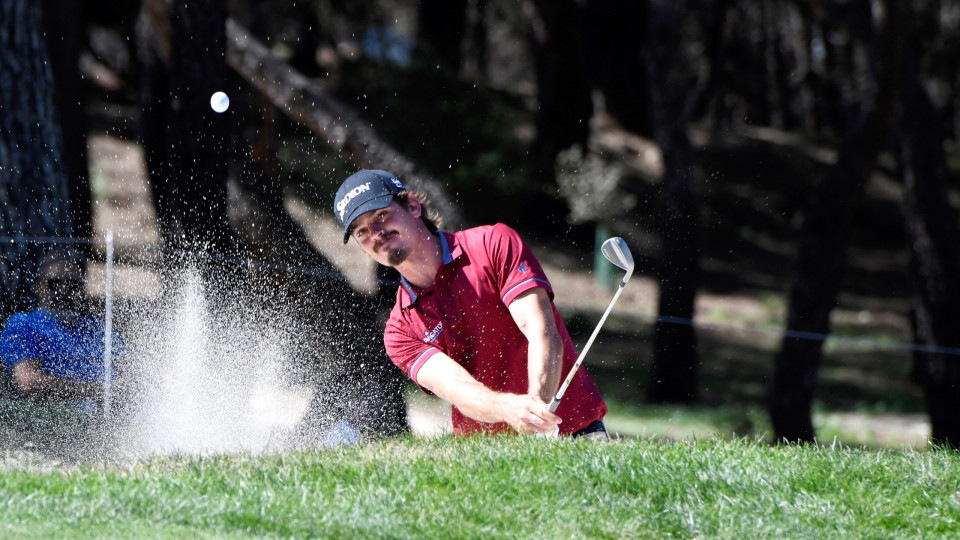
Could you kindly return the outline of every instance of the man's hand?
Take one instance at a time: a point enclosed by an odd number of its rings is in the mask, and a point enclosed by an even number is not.
[[[32,358],[21,361],[14,366],[12,372],[12,377],[21,393],[28,396],[45,397],[52,397],[58,399],[72,399],[96,396],[100,391],[100,384],[81,381],[73,381],[65,379],[43,372],[37,359]]]
[[[526,394],[515,394],[496,392],[486,387],[475,379],[459,364],[443,353],[437,353],[424,363],[420,369],[417,381],[420,385],[456,406],[465,416],[481,422],[505,422],[521,434],[552,433],[561,421],[560,417],[548,411],[548,404],[536,397]]]
[[[501,394],[503,405],[502,415],[508,424],[519,433],[529,435],[538,433],[551,434],[555,432],[562,420],[560,417],[548,411],[548,405],[537,398],[529,395]]]

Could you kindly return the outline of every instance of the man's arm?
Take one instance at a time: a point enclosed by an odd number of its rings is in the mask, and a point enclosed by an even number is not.
[[[37,359],[31,358],[19,362],[12,368],[12,377],[18,388],[25,395],[43,397],[54,397],[62,399],[69,399],[95,396],[99,392],[100,386],[93,383],[69,380],[49,374],[43,372]]]
[[[512,301],[508,308],[514,320],[528,341],[528,394],[546,403],[550,402],[558,389],[561,380],[563,355],[563,342],[555,323],[552,305],[546,290],[538,287],[525,292]]]
[[[505,422],[522,434],[543,433],[552,433],[561,419],[548,411],[544,402],[532,396],[497,392],[488,388],[471,376],[461,365],[443,353],[436,353],[420,369],[417,376],[417,383],[458,408],[465,416],[481,422]]]

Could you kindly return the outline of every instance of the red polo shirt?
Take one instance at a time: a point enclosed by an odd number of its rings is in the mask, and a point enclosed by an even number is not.
[[[434,285],[422,290],[414,287],[403,278],[384,336],[386,349],[393,362],[415,382],[420,368],[436,353],[443,352],[463,366],[474,378],[492,390],[523,395],[528,391],[527,357],[528,343],[506,307],[522,293],[536,287],[544,288],[553,300],[553,291],[537,259],[515,231],[503,224],[470,229],[453,234],[439,233],[443,250],[443,263],[438,271]],[[607,408],[592,380],[582,367],[575,376],[556,412],[561,417],[560,432],[566,434],[578,431],[606,414]],[[513,432],[506,423],[482,423],[466,417],[454,406],[451,414],[456,434]],[[566,377],[578,357],[574,345],[555,306],[552,306],[556,325],[564,344],[562,379]]]

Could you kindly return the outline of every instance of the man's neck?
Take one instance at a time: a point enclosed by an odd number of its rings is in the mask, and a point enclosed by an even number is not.
[[[399,273],[412,285],[421,289],[426,288],[433,284],[439,268],[443,262],[443,248],[439,234],[426,233],[418,249],[411,253],[405,261],[396,267]]]

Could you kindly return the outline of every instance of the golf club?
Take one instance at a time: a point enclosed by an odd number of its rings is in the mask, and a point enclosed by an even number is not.
[[[625,271],[625,275],[621,281],[613,298],[576,361],[548,408],[551,413],[555,412],[566,390],[584,359],[598,333],[633,273],[634,267],[634,262],[631,252],[623,239],[618,236],[605,240],[601,247],[601,251],[607,260]]]

